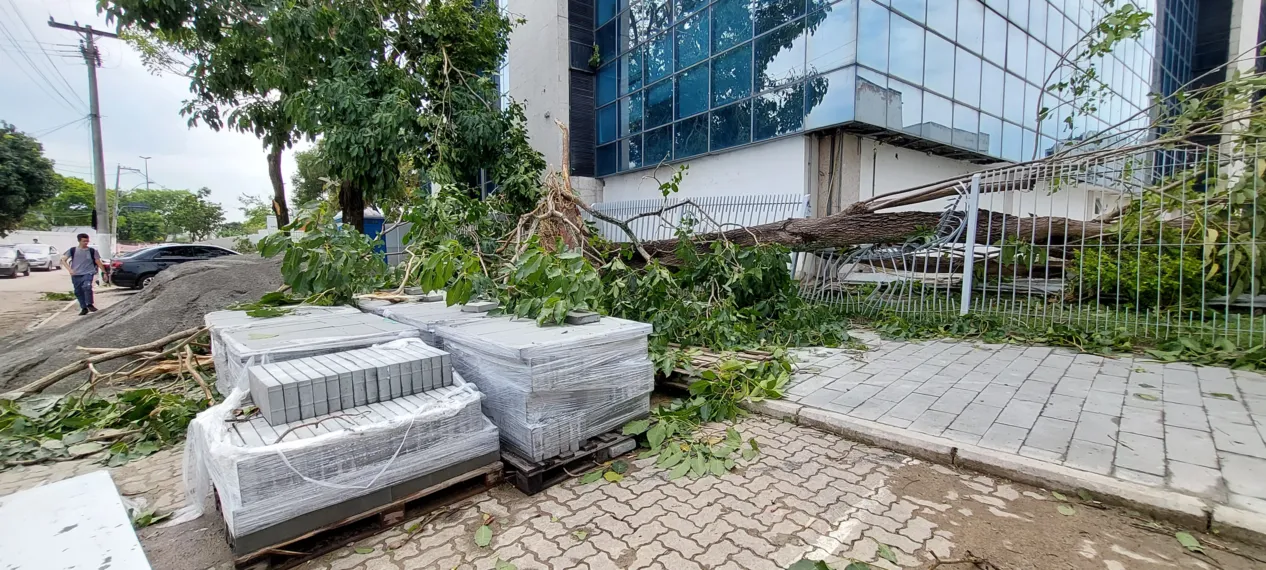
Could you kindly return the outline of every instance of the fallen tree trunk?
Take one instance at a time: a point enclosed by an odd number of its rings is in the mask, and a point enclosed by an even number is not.
[[[741,246],[776,244],[803,251],[873,244],[901,243],[916,235],[933,231],[940,222],[943,213],[916,211],[873,213],[851,213],[847,211],[823,218],[794,218],[773,223],[695,236],[694,241],[700,250],[706,250],[710,243],[723,239]],[[1109,224],[1056,217],[1016,217],[980,209],[976,239],[977,244],[999,245],[1011,238],[1036,245],[1062,244],[1104,234]],[[642,242],[642,247],[650,255],[667,263],[674,262],[677,239]]]

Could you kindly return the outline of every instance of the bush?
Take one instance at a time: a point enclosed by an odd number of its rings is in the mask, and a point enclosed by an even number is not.
[[[1225,294],[1225,282],[1216,278],[1206,282],[1200,245],[1187,247],[1146,245],[1105,245],[1101,247],[1093,246],[1074,251],[1074,256],[1064,272],[1065,282],[1074,296],[1083,299],[1096,298],[1103,301],[1115,301],[1139,309],[1160,309],[1177,307],[1180,303],[1184,306],[1198,307],[1202,294],[1207,297]]]

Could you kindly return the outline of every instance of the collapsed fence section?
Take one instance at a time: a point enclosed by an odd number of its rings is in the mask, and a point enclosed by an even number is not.
[[[894,314],[926,320],[951,320],[963,314],[986,315],[1039,327],[1047,323],[1062,323],[1089,330],[1115,330],[1135,336],[1165,339],[1191,335],[1228,341],[1239,347],[1256,346],[1266,340],[1266,296],[1259,295],[1265,266],[1260,233],[1266,223],[1266,170],[1257,143],[1226,149],[1195,147],[1142,148],[1069,157],[983,170],[959,185],[957,197],[945,205],[940,225],[901,243],[808,253],[798,275],[806,298],[844,307],[847,311],[865,315]]]
[[[626,223],[640,241],[672,239],[682,230],[694,233],[706,233],[771,223],[790,218],[805,217],[808,213],[808,196],[801,194],[771,194],[767,195],[742,195],[687,198],[674,197],[669,198],[597,203],[593,205],[594,210]],[[611,223],[590,219],[595,224],[602,238],[615,242],[629,242],[629,237],[622,229]]]

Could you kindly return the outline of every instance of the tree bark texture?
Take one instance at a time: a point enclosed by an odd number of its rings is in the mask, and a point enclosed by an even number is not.
[[[284,182],[281,170],[282,146],[274,143],[267,156],[269,175],[273,190],[272,209],[276,218],[278,227],[284,227],[290,223],[289,215],[285,192]]]
[[[776,244],[803,251],[868,244],[901,243],[918,234],[933,231],[940,221],[942,213],[914,211],[874,213],[850,213],[846,211],[823,218],[795,218],[773,223],[696,236],[695,241],[702,252],[710,242],[724,239],[741,246]],[[1054,217],[1025,217],[1005,216],[1001,213],[980,210],[976,240],[978,244],[1000,245],[1009,239],[1036,244],[1061,244],[1099,235],[1109,226],[1105,223]],[[666,262],[674,261],[677,239],[646,242],[642,244],[649,254]]]
[[[343,223],[351,225],[359,232],[364,233],[364,215],[365,205],[363,193],[359,187],[352,181],[342,181],[339,188],[339,202],[342,213],[342,219]]]

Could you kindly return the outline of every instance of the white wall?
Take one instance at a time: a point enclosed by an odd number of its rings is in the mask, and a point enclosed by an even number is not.
[[[980,165],[938,156],[923,152],[880,143],[872,139],[862,138],[861,143],[859,197],[863,200],[970,173],[982,169]],[[892,210],[897,211],[905,210],[938,211],[943,209],[945,201],[939,200]]]
[[[791,137],[732,151],[685,161],[690,168],[680,184],[679,198],[734,195],[806,193],[808,188],[808,157],[806,137]],[[658,172],[647,170],[605,177],[602,199],[606,202],[660,198],[659,183],[653,176],[665,181],[671,177],[678,165],[659,167]]]
[[[59,251],[64,251],[77,245],[77,232],[61,232],[18,230],[0,238],[0,244],[21,244],[34,243],[35,239],[42,244],[57,246]],[[96,230],[88,230],[81,233],[89,233],[91,246],[96,247]]]
[[[527,130],[532,147],[542,153],[551,169],[559,171],[561,160],[561,132],[555,123],[556,119],[567,125],[569,109],[569,72],[567,0],[505,0],[506,9],[512,18],[524,18],[526,22],[515,27],[511,34],[506,68],[500,76],[508,85],[508,95],[525,106]]]

